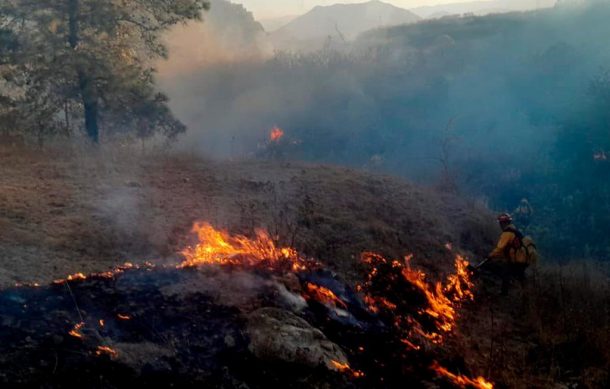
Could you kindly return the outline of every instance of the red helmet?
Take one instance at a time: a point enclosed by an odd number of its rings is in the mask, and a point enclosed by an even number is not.
[[[497,218],[498,222],[503,223],[512,223],[513,219],[511,215],[507,213],[501,213]]]

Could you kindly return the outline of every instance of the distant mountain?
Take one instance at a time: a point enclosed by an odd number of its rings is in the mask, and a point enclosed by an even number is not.
[[[308,13],[297,18],[270,34],[270,38],[275,47],[281,49],[307,49],[314,50],[332,41],[340,44],[354,39],[361,33],[370,29],[414,23],[421,19],[410,11],[379,1],[375,0],[364,3],[348,4],[337,4],[329,6],[317,6]]]
[[[549,8],[555,6],[557,0],[493,0],[489,1],[474,1],[459,3],[454,3],[420,7],[409,9],[414,13],[422,18],[429,19],[437,18],[442,14],[443,16],[469,14],[482,15],[496,13],[502,13],[506,12],[531,10],[539,8]]]

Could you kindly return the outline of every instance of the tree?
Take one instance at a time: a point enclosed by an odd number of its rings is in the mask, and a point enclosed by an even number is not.
[[[95,143],[99,142],[100,123],[108,133],[136,130],[138,136],[151,136],[158,132],[171,137],[184,130],[184,126],[174,118],[166,105],[167,98],[155,90],[153,60],[167,56],[167,50],[160,41],[161,35],[173,25],[201,18],[201,12],[210,6],[206,0],[0,0],[0,20],[5,20],[1,26],[17,39],[17,48],[11,58],[11,65],[17,74],[11,79],[13,96],[17,106],[29,116],[28,109],[36,109],[38,123],[55,123],[63,117],[67,127],[72,116],[83,123],[89,138]],[[26,123],[26,127],[31,127],[33,123]]]

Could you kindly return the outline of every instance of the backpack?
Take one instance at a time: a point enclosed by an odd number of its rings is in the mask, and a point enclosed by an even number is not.
[[[505,230],[513,233],[515,236],[509,247],[517,251],[523,248],[525,250],[526,258],[526,265],[534,265],[538,262],[539,257],[536,245],[532,237],[530,236],[525,236],[518,230],[513,228]]]

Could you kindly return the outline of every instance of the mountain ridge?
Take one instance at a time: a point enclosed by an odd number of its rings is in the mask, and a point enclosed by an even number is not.
[[[271,40],[275,47],[280,49],[298,46],[306,47],[310,50],[318,48],[329,41],[346,42],[354,39],[363,32],[376,28],[415,23],[422,18],[407,10],[378,0],[373,0],[365,3],[347,4],[336,4],[328,6],[316,6],[307,13],[293,20],[284,26],[269,34]]]

